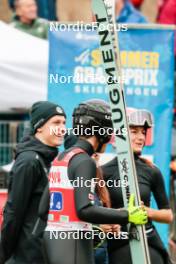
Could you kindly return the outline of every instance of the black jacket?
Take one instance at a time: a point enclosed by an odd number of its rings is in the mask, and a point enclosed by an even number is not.
[[[17,147],[17,151],[14,165],[10,174],[10,178],[8,192],[8,200],[5,206],[4,213],[4,220],[2,226],[2,247],[3,247],[6,259],[12,256],[10,263],[23,264],[44,264],[41,249],[41,245],[40,240],[42,239],[31,234],[37,219],[38,211],[38,206],[44,189],[47,184],[47,180],[46,173],[42,165],[41,158],[47,169],[49,169],[51,162],[57,155],[57,148],[45,145],[34,137],[28,135]]]

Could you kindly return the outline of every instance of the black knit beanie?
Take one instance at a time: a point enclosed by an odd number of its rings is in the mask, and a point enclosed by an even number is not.
[[[64,116],[66,119],[66,115],[64,109],[60,106],[51,102],[47,101],[38,101],[32,105],[31,112],[31,133],[34,134],[38,128],[42,126],[52,117],[56,115]]]

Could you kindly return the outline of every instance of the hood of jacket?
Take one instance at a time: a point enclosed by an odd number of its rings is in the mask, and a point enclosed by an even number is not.
[[[34,151],[36,152],[43,158],[46,165],[49,165],[57,155],[58,153],[58,149],[55,147],[53,147],[46,145],[39,140],[33,136],[25,136],[17,146],[15,158],[21,153],[23,152],[30,151]]]

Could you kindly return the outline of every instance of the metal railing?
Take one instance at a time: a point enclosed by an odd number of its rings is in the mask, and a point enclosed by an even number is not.
[[[13,154],[17,143],[19,142],[23,135],[25,130],[29,127],[29,121],[0,121],[0,166],[10,163],[13,159]]]

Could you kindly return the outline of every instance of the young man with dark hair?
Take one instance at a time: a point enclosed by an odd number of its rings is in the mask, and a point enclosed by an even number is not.
[[[48,182],[47,175],[47,171],[49,170],[51,163],[58,153],[57,147],[62,144],[65,130],[65,125],[66,115],[63,109],[59,105],[46,101],[42,101],[33,104],[31,112],[31,134],[27,136],[18,144],[16,153],[15,162],[10,174],[10,181],[8,191],[8,200],[5,206],[4,213],[4,220],[2,225],[1,240],[1,254],[4,254],[4,261],[9,259],[8,264],[43,264],[44,262],[41,249],[41,237],[38,235],[33,236],[32,234],[38,215],[38,207],[43,192]]]
[[[74,133],[77,128],[79,134],[77,142],[72,146],[63,152],[53,161],[49,176],[49,183],[50,197],[48,219],[47,225],[44,236],[44,243],[46,255],[46,263],[51,264],[94,264],[93,235],[92,224],[123,224],[132,223],[141,225],[147,223],[146,211],[141,207],[137,207],[133,205],[134,196],[130,196],[128,209],[123,208],[119,210],[107,208],[95,204],[95,189],[97,185],[96,181],[99,172],[95,162],[91,157],[95,152],[103,153],[111,137],[108,131],[112,128],[111,113],[110,108],[106,101],[97,99],[92,99],[81,103],[74,109],[73,115],[73,125]],[[39,212],[40,218],[44,217],[47,212],[44,207],[47,207],[47,199],[43,200],[43,207]],[[67,255],[66,249],[69,253]]]

